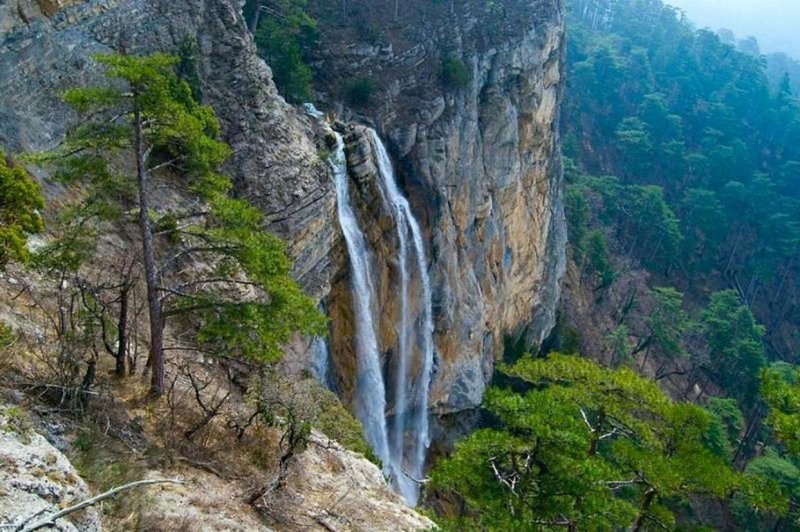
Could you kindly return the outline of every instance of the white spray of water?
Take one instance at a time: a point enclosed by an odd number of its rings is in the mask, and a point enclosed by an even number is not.
[[[352,292],[355,322],[355,339],[358,362],[358,373],[356,385],[356,414],[364,426],[366,438],[376,454],[384,464],[385,472],[392,476],[396,475],[389,449],[385,412],[386,408],[386,394],[381,370],[380,355],[373,317],[373,302],[376,298],[370,268],[368,247],[351,204],[348,182],[347,166],[344,151],[344,143],[342,137],[337,132],[336,137],[337,144],[331,162],[335,178],[338,217],[344,236],[350,261],[352,282]]]
[[[326,387],[330,389],[330,360],[328,343],[326,338],[317,338],[312,345],[313,361],[312,371],[315,378]]]
[[[370,130],[371,141],[374,149],[381,179],[380,186],[385,206],[394,218],[399,241],[398,260],[400,272],[400,287],[401,314],[398,332],[399,340],[398,359],[396,365],[394,405],[395,409],[390,445],[392,469],[401,473],[394,479],[398,490],[410,505],[415,505],[419,497],[419,485],[417,481],[422,478],[427,451],[430,442],[428,412],[429,391],[433,360],[433,332],[431,291],[424,242],[420,226],[412,211],[409,203],[397,186],[394,169],[386,149],[375,130]],[[418,321],[412,322],[409,308],[410,284],[412,280],[409,266],[421,284],[419,307],[421,312]],[[416,340],[421,359],[417,365],[419,372],[416,378],[409,374],[409,369],[415,367],[412,339]],[[413,440],[406,454],[406,433],[413,435]],[[409,265],[411,255],[417,259]]]
[[[385,207],[394,220],[398,238],[397,261],[399,268],[400,317],[397,325],[398,341],[394,370],[394,417],[389,431],[386,416],[386,387],[381,369],[380,350],[377,338],[375,312],[378,303],[370,266],[370,251],[353,209],[349,191],[343,140],[339,134],[331,163],[335,176],[339,222],[342,228],[350,260],[355,324],[355,344],[358,361],[358,374],[356,384],[356,413],[364,426],[367,439],[384,465],[384,471],[391,479],[396,489],[411,506],[416,505],[419,498],[419,487],[430,442],[428,412],[429,392],[433,361],[433,334],[431,292],[424,242],[421,229],[407,201],[398,188],[393,167],[385,147],[375,131],[370,130],[370,139],[379,169],[379,186]],[[419,316],[412,320],[412,285],[417,279],[420,284],[417,305]]]

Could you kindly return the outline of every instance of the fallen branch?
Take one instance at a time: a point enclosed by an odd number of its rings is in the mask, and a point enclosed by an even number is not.
[[[175,479],[153,479],[151,480],[142,480],[123,485],[112,489],[106,492],[86,500],[73,506],[69,507],[27,526],[23,525],[30,519],[24,521],[22,525],[17,528],[15,532],[31,532],[47,526],[54,526],[57,520],[70,514],[91,506],[125,491],[142,486],[162,483],[183,484],[182,481]]]

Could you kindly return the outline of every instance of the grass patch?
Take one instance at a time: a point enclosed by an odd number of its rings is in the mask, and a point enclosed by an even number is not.
[[[32,424],[29,418],[22,408],[18,406],[9,406],[7,407],[0,407],[0,415],[6,419],[3,428],[4,432],[15,434],[25,443],[31,442]]]

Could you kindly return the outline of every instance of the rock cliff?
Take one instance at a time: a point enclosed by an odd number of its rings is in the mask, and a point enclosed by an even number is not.
[[[560,278],[564,269],[565,225],[563,217],[558,130],[559,105],[563,83],[563,0],[450,1],[412,0],[402,3],[395,17],[392,1],[348,0],[348,11],[340,18],[337,3],[315,0],[309,3],[320,21],[320,41],[314,64],[321,101],[345,120],[375,125],[391,149],[402,186],[425,233],[431,265],[437,358],[432,401],[436,414],[454,412],[478,406],[507,334],[537,345],[553,325]],[[100,82],[102,76],[90,55],[114,50],[135,53],[176,50],[187,37],[198,44],[197,62],[206,102],[215,109],[234,154],[226,166],[240,193],[252,199],[266,214],[270,229],[286,239],[296,264],[295,273],[308,290],[328,303],[334,323],[332,350],[340,388],[347,394],[356,376],[352,347],[347,260],[335,213],[335,194],[326,162],[319,154],[320,134],[305,113],[285,103],[275,89],[268,66],[259,59],[243,21],[239,0],[6,0],[0,7],[0,146],[16,152],[52,147],[76,119],[57,96],[68,87]],[[348,135],[348,157],[354,179],[360,183],[361,217],[374,220],[368,235],[380,256],[380,242],[392,230],[374,202],[375,164],[363,147],[365,133],[356,127]],[[381,295],[384,345],[393,343],[397,304],[386,282]],[[360,104],[349,93],[353,79],[374,82],[377,90]],[[468,83],[446,82],[446,58],[466,67]]]
[[[11,0],[0,6],[0,145],[11,151],[44,149],[58,142],[75,118],[58,97],[68,87],[101,82],[101,73],[90,55],[114,50],[130,53],[175,52],[186,38],[196,41],[198,66],[206,102],[214,108],[221,122],[225,139],[235,151],[226,166],[242,193],[255,201],[265,211],[271,230],[286,238],[297,265],[295,274],[311,292],[320,297],[328,291],[329,252],[335,235],[335,198],[325,162],[318,157],[312,127],[304,113],[285,103],[272,82],[270,69],[257,57],[255,46],[243,22],[238,1],[189,0],[175,3],[153,0]]]
[[[345,119],[375,124],[392,149],[405,190],[432,243],[431,250],[437,365],[431,404],[439,414],[478,406],[506,336],[518,339],[524,335],[527,345],[538,345],[553,326],[559,279],[564,273],[566,232],[561,197],[561,167],[558,133],[559,105],[563,84],[564,48],[563,6],[561,0],[429,2],[403,2],[395,13],[393,3],[349,1],[348,13],[333,13],[327,2],[311,2],[322,24],[320,49],[315,65],[322,98]],[[357,134],[349,141],[350,168],[369,218],[379,221],[368,232],[378,256],[388,233],[378,212],[369,183],[375,179],[375,167]],[[343,334],[334,334],[333,355],[345,391],[351,388],[354,362],[346,344],[347,319],[342,317]],[[392,294],[384,294],[381,304],[383,337],[391,345],[397,305]],[[448,80],[447,66],[464,69],[469,80],[459,85]],[[374,94],[355,102],[354,80],[375,88]],[[346,294],[347,278],[337,277],[332,294]]]
[[[43,437],[32,430],[26,413],[19,407],[0,404],[0,491],[0,524],[13,530],[22,529],[23,523],[30,524],[36,520],[87,499],[90,493],[86,484],[66,457]],[[58,530],[93,532],[101,530],[100,517],[94,508],[57,520]]]

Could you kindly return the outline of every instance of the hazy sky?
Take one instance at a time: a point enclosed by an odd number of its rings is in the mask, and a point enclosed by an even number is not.
[[[730,29],[740,38],[752,35],[758,39],[762,52],[774,52],[781,51],[800,59],[800,0],[665,0],[665,2],[684,9],[699,28],[708,27],[713,29],[724,28]]]

